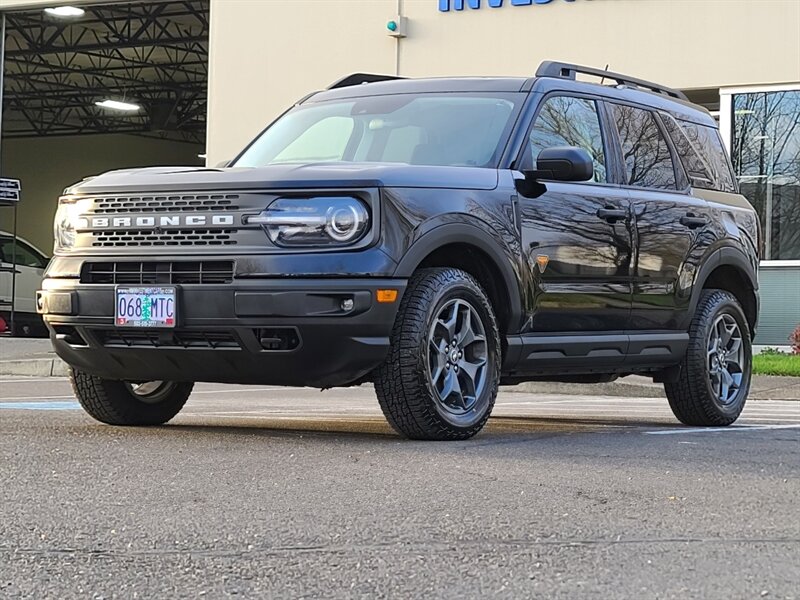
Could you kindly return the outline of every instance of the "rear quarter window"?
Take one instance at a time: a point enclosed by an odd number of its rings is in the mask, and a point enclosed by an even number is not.
[[[718,130],[714,128],[676,119],[670,115],[662,113],[662,118],[668,133],[676,148],[677,152],[693,187],[716,190],[726,192],[736,192],[737,190],[728,159],[721,140]]]

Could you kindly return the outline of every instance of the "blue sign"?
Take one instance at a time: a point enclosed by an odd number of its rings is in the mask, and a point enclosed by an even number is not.
[[[464,10],[465,6],[471,9],[480,9],[482,4],[481,0],[439,0],[439,10],[443,12],[448,12],[452,10],[459,11]],[[549,4],[554,0],[507,0],[513,6],[525,6],[535,4]],[[486,0],[486,4],[491,8],[501,8],[504,4],[504,0]],[[573,2],[576,0],[564,0],[568,2]]]

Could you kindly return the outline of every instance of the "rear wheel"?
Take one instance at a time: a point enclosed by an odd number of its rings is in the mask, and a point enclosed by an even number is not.
[[[84,410],[91,416],[97,420],[110,425],[137,426],[159,425],[167,422],[180,412],[192,391],[193,384],[164,381],[129,382],[105,379],[71,368],[70,379],[74,393]]]
[[[749,326],[740,305],[734,296],[724,290],[707,290],[702,293],[691,327],[689,347],[682,363],[678,381],[665,384],[665,391],[674,414],[683,424],[701,426],[726,426],[736,421],[743,409],[748,395],[751,379],[752,351]]]
[[[391,338],[392,347],[387,360],[377,373],[376,390],[382,410],[395,430],[411,439],[440,440],[467,439],[480,431],[490,416],[497,395],[501,358],[498,328],[492,307],[485,293],[475,279],[463,271],[450,268],[422,269],[413,276],[401,304]]]

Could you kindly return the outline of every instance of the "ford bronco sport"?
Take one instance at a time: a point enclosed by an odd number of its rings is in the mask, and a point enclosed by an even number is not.
[[[91,417],[115,425],[160,425],[178,414],[197,381],[327,387],[373,382],[382,410],[396,431],[412,439],[465,439],[477,433],[488,420],[500,385],[540,380],[592,383],[636,373],[663,382],[672,411],[684,424],[725,426],[735,421],[745,405],[751,378],[751,342],[758,315],[759,222],[753,208],[740,194],[713,118],[680,92],[620,74],[545,61],[533,78],[451,78],[410,80],[358,73],[307,97],[274,122],[225,168],[158,168],[118,171],[87,179],[66,190],[57,212],[55,254],[38,299],[56,351],[70,366],[74,393]]]

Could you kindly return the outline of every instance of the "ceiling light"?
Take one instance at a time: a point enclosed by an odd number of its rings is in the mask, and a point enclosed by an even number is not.
[[[108,109],[129,112],[140,111],[141,106],[136,104],[125,102],[107,99],[101,101],[95,102],[95,105],[99,107]]]
[[[71,6],[60,6],[58,7],[47,8],[43,11],[49,15],[61,18],[74,18],[82,16],[86,13],[84,10],[80,8]]]

